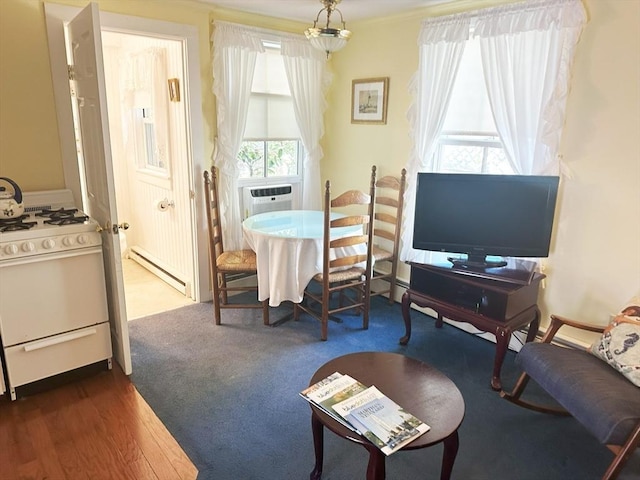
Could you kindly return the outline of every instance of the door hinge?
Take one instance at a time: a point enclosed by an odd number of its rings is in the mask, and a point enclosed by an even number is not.
[[[72,81],[75,80],[75,72],[74,65],[67,65],[68,75],[68,79]]]

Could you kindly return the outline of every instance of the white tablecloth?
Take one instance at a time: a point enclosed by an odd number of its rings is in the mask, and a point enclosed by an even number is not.
[[[269,299],[269,306],[277,306],[283,301],[302,302],[305,289],[315,274],[322,272],[323,211],[312,211],[294,210],[257,214],[246,219],[243,223],[244,240],[250,248],[256,252],[257,261],[258,297],[260,301]],[[361,226],[340,228],[345,234],[358,232]],[[347,250],[351,255],[357,251],[353,246]],[[331,214],[335,218],[341,215]]]

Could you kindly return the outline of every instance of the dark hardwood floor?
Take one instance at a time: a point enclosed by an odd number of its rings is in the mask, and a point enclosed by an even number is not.
[[[40,393],[30,394],[11,403],[7,394],[0,398],[0,479],[38,479],[43,480],[108,479],[157,480],[196,479],[196,468],[116,363],[113,368]]]

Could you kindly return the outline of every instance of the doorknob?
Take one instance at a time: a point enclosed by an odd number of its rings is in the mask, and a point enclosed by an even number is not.
[[[118,233],[120,229],[124,230],[128,229],[130,225],[126,222],[120,223],[122,224],[117,224],[111,225],[111,221],[107,221],[107,223],[104,228],[100,225],[99,224],[96,228],[96,232],[111,231],[115,234],[119,234]]]
[[[175,208],[175,202],[165,197],[165,198],[159,201],[158,200],[157,206],[158,210],[162,212],[166,211],[171,207]]]
[[[118,233],[120,229],[125,230],[126,230],[129,228],[129,224],[126,222],[124,222],[120,224],[114,224],[112,228],[112,230],[114,234],[118,234]]]

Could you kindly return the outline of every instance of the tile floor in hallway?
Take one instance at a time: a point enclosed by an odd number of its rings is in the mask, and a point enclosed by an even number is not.
[[[194,302],[133,260],[125,258],[123,262],[123,270],[127,313],[128,321],[138,318],[174,309],[193,304]]]

